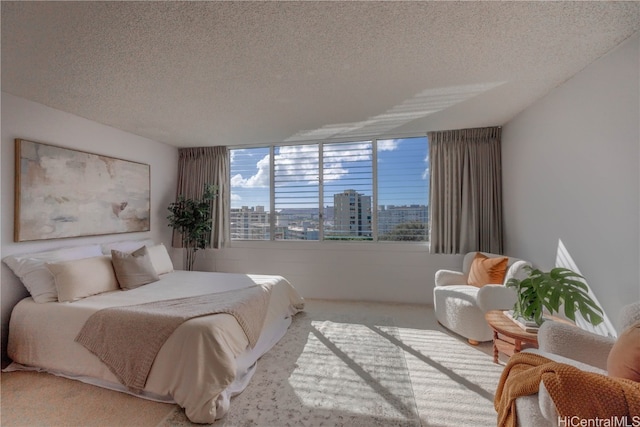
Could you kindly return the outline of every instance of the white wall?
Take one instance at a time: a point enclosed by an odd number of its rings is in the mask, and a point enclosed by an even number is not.
[[[544,269],[553,268],[559,238],[563,242],[612,321],[617,325],[618,312],[623,305],[640,299],[640,223],[640,127],[640,36],[636,34],[617,48],[589,66],[528,108],[502,128],[503,179],[506,250],[511,255],[529,260]]]
[[[439,268],[458,269],[462,266],[462,255],[432,255],[425,244],[381,243],[327,242],[232,242],[228,248],[210,251],[206,255],[210,260],[209,267],[224,272],[279,274],[284,276],[307,298],[397,302],[429,304],[433,302],[434,275]]]
[[[59,247],[99,242],[105,242],[131,239],[148,238],[170,245],[170,230],[166,221],[168,203],[174,200],[177,182],[177,148],[140,137],[17,97],[2,92],[1,107],[1,148],[0,152],[1,196],[1,246],[0,253],[2,257],[16,253],[34,252]],[[14,243],[13,236],[14,176],[14,142],[16,138],[57,145],[149,164],[151,172],[151,232],[131,233],[102,236]],[[27,294],[26,290],[6,265],[2,262],[1,281],[2,354],[5,355],[9,317],[12,307]]]

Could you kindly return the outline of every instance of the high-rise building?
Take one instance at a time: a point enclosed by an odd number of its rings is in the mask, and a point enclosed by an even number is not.
[[[332,233],[337,236],[362,236],[371,237],[372,233],[372,224],[371,220],[372,214],[372,210],[371,197],[357,192],[353,188],[334,195],[334,229]]]
[[[230,211],[230,226],[232,239],[247,239],[260,240],[269,239],[269,213],[265,211],[263,206],[250,207],[244,206],[241,208],[232,208]]]
[[[394,228],[400,224],[411,223],[421,223],[426,224],[428,217],[428,210],[426,205],[405,205],[401,206],[389,205],[382,205],[378,207],[378,230],[379,236],[393,231]]]
[[[405,205],[401,206],[391,205],[380,205],[378,208],[377,227],[379,240],[399,240],[426,241],[428,238],[428,207],[425,205]]]

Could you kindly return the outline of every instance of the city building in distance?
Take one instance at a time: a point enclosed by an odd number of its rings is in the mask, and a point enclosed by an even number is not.
[[[273,230],[274,235],[273,240],[320,240],[320,227],[322,227],[324,240],[373,240],[372,197],[348,188],[342,192],[333,195],[333,206],[325,206],[321,215],[319,208],[285,208],[275,212],[275,220]],[[377,211],[377,239],[385,241],[427,241],[428,208],[424,205],[379,205]],[[231,208],[231,240],[271,240],[271,214],[263,206]]]

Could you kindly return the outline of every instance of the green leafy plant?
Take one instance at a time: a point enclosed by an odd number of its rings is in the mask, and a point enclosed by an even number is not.
[[[170,204],[168,208],[170,215],[166,218],[170,221],[168,225],[180,234],[182,239],[182,245],[186,251],[186,270],[192,271],[195,260],[196,252],[207,247],[209,242],[210,235],[212,228],[212,202],[217,196],[218,187],[211,184],[205,184],[204,191],[201,198],[187,198],[182,195],[179,196],[176,201]]]
[[[588,288],[581,275],[569,269],[558,267],[546,272],[525,265],[529,273],[527,277],[521,280],[512,278],[507,281],[506,286],[515,288],[518,297],[514,307],[514,317],[521,317],[527,320],[533,320],[540,326],[543,321],[543,309],[546,308],[551,314],[559,312],[562,306],[566,317],[574,322],[576,310],[580,312],[583,318],[595,326],[603,321],[603,311],[591,298],[588,294]]]
[[[427,231],[427,226],[424,222],[416,221],[410,221],[412,222],[401,223],[395,226],[394,229],[387,233],[379,236],[379,240],[390,241],[423,241],[426,239]]]

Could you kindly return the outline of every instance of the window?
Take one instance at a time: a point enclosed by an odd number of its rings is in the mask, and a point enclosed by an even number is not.
[[[274,205],[276,233],[275,240],[319,240],[319,234],[319,159],[318,144],[274,147]]]
[[[378,240],[405,241],[428,241],[428,200],[429,184],[428,161],[428,146],[426,137],[409,138],[377,141],[377,175],[378,179],[377,220]]]
[[[270,217],[270,148],[253,148],[251,149],[236,149],[230,150],[231,175],[230,179],[231,187],[230,232],[231,240],[270,240],[271,236]]]
[[[426,136],[411,138],[305,144],[231,150],[231,240],[339,240],[362,241],[426,241],[428,237],[428,145]]]
[[[368,142],[338,143],[323,144],[323,205],[324,213],[323,222],[324,240],[373,240],[372,226],[373,164],[372,159],[373,143]]]

